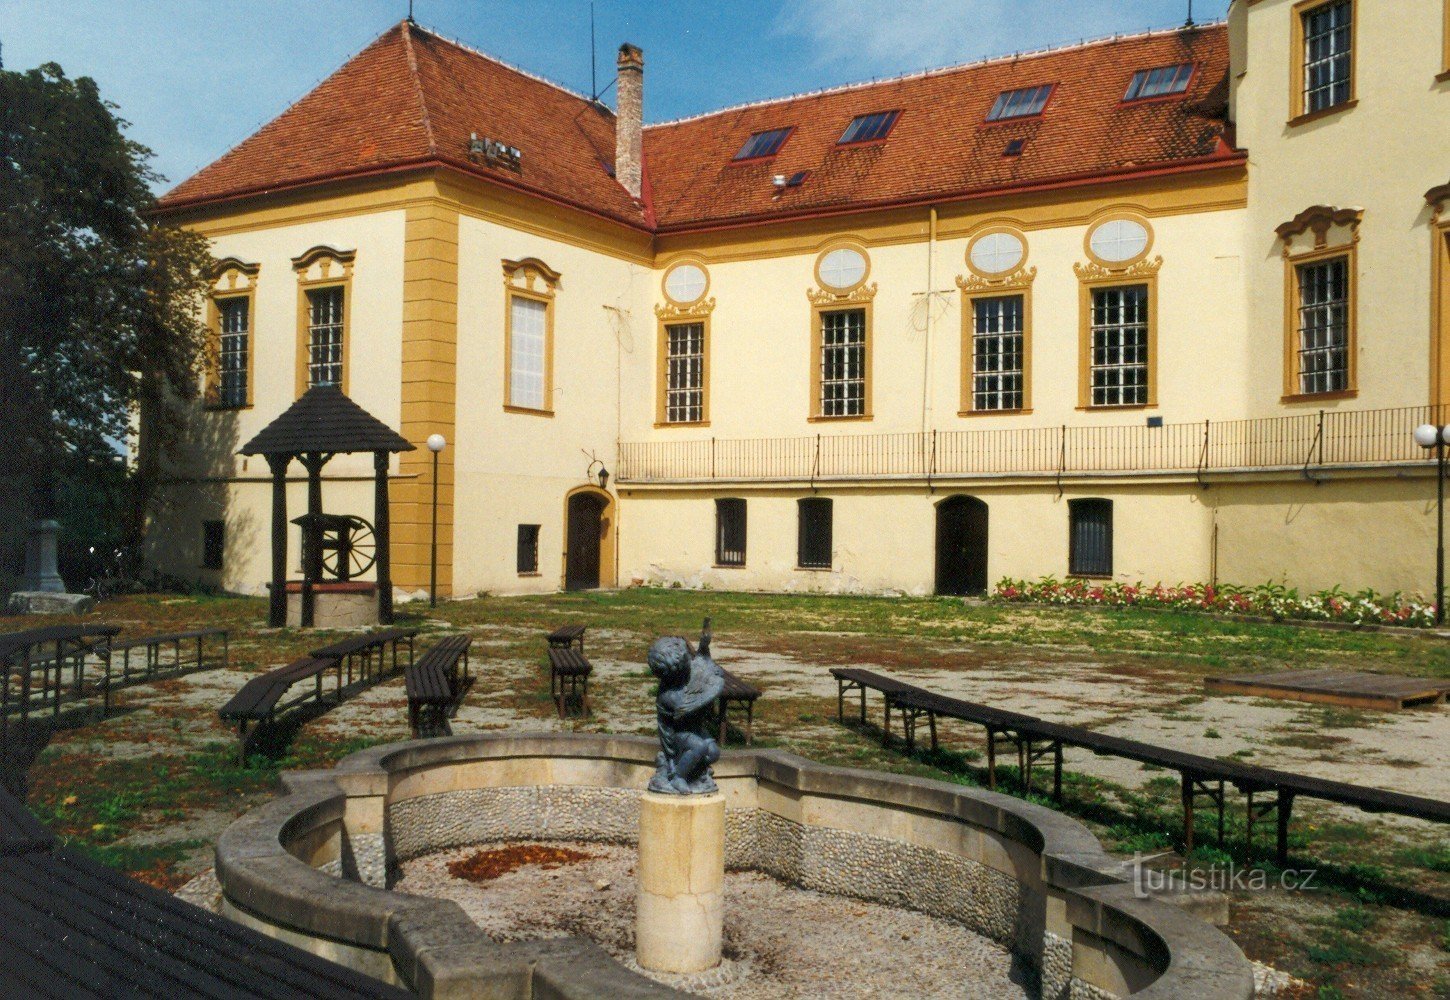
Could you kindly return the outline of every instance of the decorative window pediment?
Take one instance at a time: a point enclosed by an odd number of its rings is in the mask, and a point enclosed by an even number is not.
[[[356,250],[342,250],[326,245],[316,245],[293,259],[291,264],[301,280],[307,281],[351,278]]]
[[[502,260],[502,269],[505,283],[511,287],[541,295],[551,295],[559,288],[562,275],[537,258],[530,257],[517,260]]]
[[[1276,233],[1283,243],[1283,252],[1286,257],[1292,252],[1295,240],[1307,232],[1313,232],[1315,249],[1322,249],[1330,245],[1331,231],[1337,229],[1344,230],[1343,238],[1335,243],[1349,243],[1358,241],[1358,229],[1363,217],[1363,208],[1338,208],[1330,206],[1316,205],[1306,209],[1291,220],[1277,227]]]
[[[260,264],[245,262],[235,257],[227,257],[216,261],[211,269],[212,288],[214,292],[222,293],[234,291],[243,291],[254,287],[260,271]]]

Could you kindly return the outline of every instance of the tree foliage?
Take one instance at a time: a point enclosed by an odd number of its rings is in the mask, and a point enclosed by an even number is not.
[[[137,468],[135,509],[142,510],[157,462],[180,422],[177,408],[195,396],[206,337],[200,303],[211,261],[206,239],[153,219],[151,150],[127,138],[123,121],[89,78],[69,79],[55,63],[24,72],[0,71],[0,471],[28,486],[43,508],[53,500],[56,468],[88,456],[107,462],[116,442],[130,438],[139,414],[149,437]]]

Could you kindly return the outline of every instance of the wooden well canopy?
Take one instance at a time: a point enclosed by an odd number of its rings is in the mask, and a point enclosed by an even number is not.
[[[391,454],[415,450],[415,446],[346,396],[337,386],[313,386],[239,451],[242,456],[264,456],[272,473],[273,491],[272,541],[272,577],[268,625],[278,628],[286,624],[287,505],[286,496],[286,471],[295,458],[308,472],[308,524],[322,522],[321,469],[334,455],[369,451],[374,455],[375,495],[376,576],[380,623],[393,621],[390,551],[388,469]],[[313,585],[321,576],[321,550],[315,543],[304,547],[301,625],[310,627],[313,617]]]

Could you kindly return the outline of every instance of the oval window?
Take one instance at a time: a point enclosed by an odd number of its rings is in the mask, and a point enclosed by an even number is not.
[[[1146,225],[1131,219],[1117,219],[1104,222],[1094,228],[1089,237],[1089,248],[1094,255],[1103,261],[1111,263],[1123,263],[1135,260],[1143,255],[1149,247],[1151,237]]]
[[[697,301],[704,293],[708,284],[708,279],[704,270],[696,264],[679,264],[666,275],[664,288],[666,295],[677,303],[688,304]]]
[[[839,290],[851,289],[863,281],[867,272],[867,261],[862,253],[852,248],[838,248],[827,253],[821,258],[818,267],[818,279],[822,285],[828,288]]]
[[[969,256],[972,266],[981,273],[992,275],[1008,273],[1016,269],[1024,259],[1026,249],[1022,240],[1016,235],[1006,232],[997,232],[984,235],[972,243]]]

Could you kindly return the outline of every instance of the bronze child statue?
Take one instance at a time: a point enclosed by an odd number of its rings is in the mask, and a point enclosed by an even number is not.
[[[657,719],[661,750],[657,757],[657,770],[648,787],[651,792],[685,795],[710,793],[718,790],[709,767],[720,758],[720,746],[710,735],[714,718],[714,707],[724,686],[723,674],[710,656],[710,621],[707,617],[704,623],[698,651],[692,651],[687,641],[679,637],[664,637],[655,641],[648,652],[647,660],[650,670],[658,678]]]

